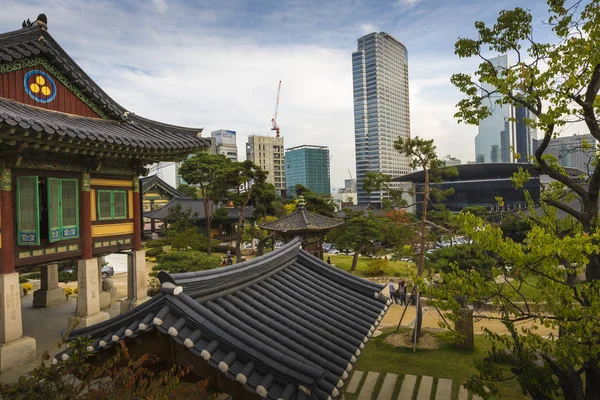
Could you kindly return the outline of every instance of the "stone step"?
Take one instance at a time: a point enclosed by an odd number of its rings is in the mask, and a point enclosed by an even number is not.
[[[354,373],[346,390],[347,393],[351,393],[352,394],[357,392],[360,383],[365,372],[356,370]]]
[[[435,400],[451,400],[452,388],[452,380],[448,379],[440,378],[438,381]]]
[[[379,377],[380,373],[371,371],[369,371],[360,391],[358,398],[358,400],[371,400],[374,390],[376,384]]]
[[[431,392],[433,383],[433,377],[429,376],[422,376],[421,378],[421,382],[419,387],[419,391],[417,396],[417,400],[429,400],[431,396]]]
[[[461,385],[459,389],[458,398],[458,400],[468,400],[468,392],[465,387]]]
[[[401,388],[399,393],[398,400],[411,400],[413,396],[416,381],[417,377],[414,375],[406,374],[404,377]]]
[[[391,400],[398,376],[397,374],[387,373],[384,379],[384,381],[377,397],[377,400]]]

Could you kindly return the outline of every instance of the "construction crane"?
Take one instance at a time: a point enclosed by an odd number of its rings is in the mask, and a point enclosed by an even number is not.
[[[280,129],[277,123],[278,108],[280,96],[281,85],[281,81],[279,81],[275,110],[274,115],[271,121],[272,122],[272,126],[271,130],[277,131],[276,132],[276,137],[279,137],[280,133]]]

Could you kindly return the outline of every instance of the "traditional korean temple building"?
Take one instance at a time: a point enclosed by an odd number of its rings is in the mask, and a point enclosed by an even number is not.
[[[157,231],[156,223],[156,219],[152,218],[147,218],[145,214],[152,211],[160,209],[170,202],[172,199],[177,198],[189,199],[189,196],[171,186],[155,174],[150,176],[140,179],[143,205],[142,207],[144,224],[144,233],[153,233]]]
[[[321,259],[323,258],[323,250],[322,246],[324,237],[330,230],[343,224],[343,220],[324,216],[306,210],[303,196],[300,196],[296,211],[291,214],[273,221],[263,222],[259,227],[268,231],[274,232],[286,242],[297,236],[301,236],[303,249]]]
[[[108,319],[108,314],[100,311],[100,291],[101,281],[98,257],[109,253],[127,251],[130,256],[128,306],[138,304],[146,300],[145,258],[141,243],[141,205],[139,176],[146,173],[145,166],[160,161],[178,160],[209,145],[209,140],[200,137],[201,129],[173,126],[140,117],[123,108],[105,93],[71,58],[49,34],[46,16],[42,14],[33,24],[23,23],[23,29],[0,34],[0,233],[1,252],[0,287],[0,373],[35,356],[35,339],[22,337],[22,326],[18,270],[25,267],[42,266],[42,289],[34,293],[38,304],[51,305],[65,300],[64,292],[58,288],[57,262],[77,258],[79,289],[77,307],[79,326],[87,326]]]
[[[162,284],[161,293],[138,307],[113,319],[71,333],[69,340],[82,336],[92,337],[94,343],[87,349],[99,359],[111,355],[123,340],[130,354],[137,355],[152,352],[166,369],[175,364],[192,367],[192,373],[199,379],[208,379],[211,385],[237,399],[339,399],[345,383],[362,350],[388,309],[390,301],[379,293],[383,287],[340,270],[300,249],[301,239],[296,238],[278,250],[249,261],[218,269],[171,275],[161,271],[159,278]],[[56,355],[52,362],[56,363],[71,357],[72,348]]]
[[[235,240],[237,236],[235,232],[239,219],[240,208],[227,205],[222,206],[211,203],[211,210],[213,217],[210,234],[213,238],[225,241]],[[191,216],[195,218],[197,227],[202,234],[207,234],[205,224],[206,218],[206,214],[203,200],[196,200],[189,198],[180,198],[178,197],[171,200],[161,208],[150,212],[144,212],[144,217],[151,220],[157,220],[161,221],[166,218],[170,210],[176,207],[180,207],[183,212],[190,210]],[[251,223],[255,218],[253,214],[256,209],[252,206],[247,206],[244,210],[242,214],[243,219]],[[220,216],[216,215],[218,210],[223,210],[226,214]]]

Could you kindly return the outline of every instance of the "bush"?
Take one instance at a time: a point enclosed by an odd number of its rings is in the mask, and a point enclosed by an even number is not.
[[[41,279],[41,272],[37,271],[35,271],[33,272],[26,273],[21,275],[20,278],[21,280],[21,276],[25,279],[30,280],[28,279],[39,280]]]
[[[162,247],[168,244],[166,238],[162,238],[154,240],[149,240],[144,243],[144,247],[148,249],[150,249]]]
[[[64,271],[60,271],[58,274],[58,278],[59,282],[70,283],[68,282],[73,282],[78,280],[78,276],[77,271],[69,272]]]
[[[207,250],[207,236],[199,233],[196,228],[190,228],[182,233],[171,233],[168,238],[168,242],[174,250],[192,250],[206,252]],[[222,245],[221,241],[215,239],[211,239],[210,244],[212,252],[219,252],[223,253],[228,251],[235,252],[235,247],[228,245]],[[146,254],[149,256],[148,251]]]
[[[149,257],[156,257],[161,254],[165,252],[164,251],[162,247],[157,247],[155,248],[150,248],[150,249],[146,251],[146,256]]]
[[[156,277],[161,270],[170,273],[178,273],[198,271],[211,269],[219,267],[221,264],[221,258],[214,256],[208,256],[197,251],[175,251],[162,254],[157,257],[158,264],[152,268],[154,272],[149,275]]]
[[[73,295],[74,292],[72,288],[65,288],[65,294],[67,299],[72,295]]]
[[[375,259],[367,262],[367,267],[364,273],[368,276],[379,276],[386,275],[389,268],[389,261],[385,259]]]
[[[19,277],[19,283],[27,283],[29,281],[28,276],[24,274],[20,274]]]
[[[151,297],[156,295],[160,293],[161,285],[159,280],[155,277],[150,277],[148,280],[148,284],[147,295]]]
[[[10,399],[101,400],[117,399],[124,400],[151,399],[205,399],[208,381],[201,381],[196,383],[180,384],[192,370],[191,366],[184,368],[178,365],[166,370],[156,370],[155,366],[160,361],[156,355],[147,354],[134,358],[129,353],[123,340],[116,347],[116,354],[106,361],[100,364],[86,348],[92,344],[92,340],[82,336],[69,343],[68,347],[72,350],[71,356],[65,361],[60,361],[55,365],[50,365],[50,352],[45,352],[42,357],[42,363],[27,375],[22,375],[18,381],[8,384],[0,383],[0,391],[3,399]]]

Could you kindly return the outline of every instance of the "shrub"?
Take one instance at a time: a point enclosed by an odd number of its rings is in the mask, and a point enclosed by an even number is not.
[[[25,283],[29,281],[28,277],[26,276],[28,275],[20,274],[19,277],[19,283]]]
[[[367,267],[364,273],[368,276],[379,276],[386,275],[389,267],[389,261],[385,259],[378,258],[367,262]]]
[[[78,277],[77,276],[77,272],[75,271],[71,272],[61,271],[58,274],[58,278],[59,282],[62,282],[67,283],[77,281]]]
[[[200,242],[202,241],[206,241],[206,238],[199,233],[196,228],[189,228],[182,232],[172,232],[168,237],[168,241],[171,245],[174,250],[186,250],[190,249],[199,250]]]
[[[169,273],[178,273],[189,272],[212,269],[221,266],[221,258],[214,256],[208,256],[197,251],[175,251],[162,254],[157,257],[158,264],[152,268],[154,272],[149,275],[153,276],[157,276],[158,272],[162,270]]]
[[[149,257],[156,257],[161,254],[165,252],[164,251],[162,247],[155,247],[157,248],[152,248],[146,251],[146,256]]]
[[[65,288],[65,294],[67,299],[72,295],[73,295],[74,292],[72,288]]]
[[[147,295],[151,297],[156,295],[160,293],[161,285],[159,280],[155,277],[150,277],[148,280],[148,284]]]
[[[116,399],[125,400],[150,399],[195,399],[206,398],[207,381],[185,384],[180,383],[191,372],[191,366],[184,368],[178,365],[164,371],[157,371],[152,367],[159,361],[156,355],[145,354],[135,358],[130,355],[123,341],[117,347],[115,356],[100,364],[87,349],[93,340],[85,337],[80,337],[67,344],[73,351],[67,361],[60,361],[55,365],[50,365],[50,355],[47,351],[42,357],[43,362],[29,374],[21,376],[18,381],[10,384],[0,383],[0,391],[3,399],[104,400]]]
[[[24,293],[25,294],[33,289],[33,286],[29,283],[24,283],[22,286]]]
[[[162,247],[168,244],[166,238],[159,238],[161,239],[149,240],[144,243],[144,247],[150,249],[155,248]]]

